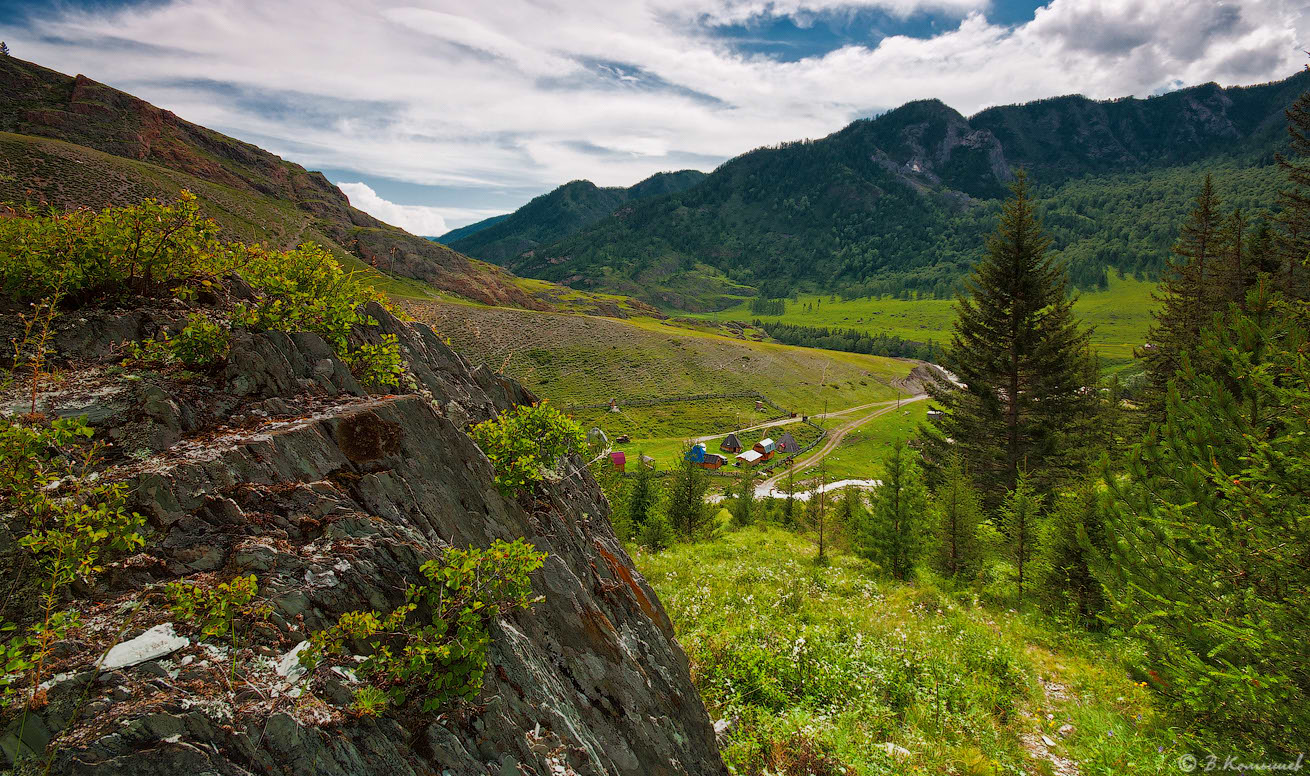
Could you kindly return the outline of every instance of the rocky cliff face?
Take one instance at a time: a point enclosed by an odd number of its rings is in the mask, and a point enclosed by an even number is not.
[[[148,517],[152,534],[144,551],[111,564],[79,603],[85,626],[57,650],[48,681],[26,722],[11,716],[2,743],[6,755],[49,747],[54,774],[498,774],[715,774],[723,772],[710,724],[664,610],[614,537],[604,496],[577,460],[529,499],[508,500],[494,488],[490,463],[465,432],[468,424],[533,398],[516,383],[467,364],[426,326],[403,323],[379,308],[372,311],[380,325],[356,330],[362,340],[399,335],[414,378],[403,395],[369,395],[318,336],[237,333],[226,368],[202,379],[174,380],[154,372],[125,375],[110,365],[115,342],[145,337],[184,318],[185,309],[97,310],[67,320],[57,340],[71,367],[60,388],[41,397],[46,411],[87,415],[116,450],[104,476],[130,483],[135,508]],[[332,624],[343,611],[396,608],[421,565],[448,546],[478,547],[522,536],[549,556],[532,581],[543,602],[493,623],[487,680],[475,702],[428,717],[404,711],[367,719],[350,711],[351,672],[320,669],[304,677],[290,654],[309,633]],[[160,586],[170,580],[219,581],[255,573],[271,614],[248,630],[233,656],[231,643],[201,639],[194,622],[179,622],[161,602]]]

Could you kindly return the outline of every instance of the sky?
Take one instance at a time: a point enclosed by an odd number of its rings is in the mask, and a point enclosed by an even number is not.
[[[914,99],[938,98],[968,116],[986,107],[1074,93],[1096,98],[1146,96],[1209,81],[1231,86],[1282,79],[1304,66],[1310,46],[1310,0],[903,0],[163,0],[0,0],[0,35],[14,55],[69,74],[81,73],[325,174],[361,209],[417,234],[433,235],[512,209],[566,181],[585,178],[603,186],[627,186],[659,171],[693,168],[707,171],[752,148],[833,133],[856,118],[871,116]]]

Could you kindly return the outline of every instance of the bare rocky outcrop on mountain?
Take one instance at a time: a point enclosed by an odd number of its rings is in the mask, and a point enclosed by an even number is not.
[[[714,734],[662,605],[615,538],[602,491],[577,459],[530,497],[505,498],[493,484],[491,464],[466,433],[467,425],[534,398],[516,382],[470,366],[426,326],[402,322],[375,305],[376,326],[356,328],[355,338],[376,342],[387,333],[398,335],[413,378],[400,394],[368,393],[316,335],[237,332],[225,367],[189,380],[145,370],[122,374],[115,346],[180,324],[187,311],[174,302],[154,307],[86,310],[62,318],[57,340],[67,366],[63,383],[39,398],[45,412],[84,415],[113,446],[103,476],[129,484],[132,507],[149,518],[146,548],[106,566],[93,587],[78,592],[84,626],[57,648],[47,681],[26,720],[10,715],[0,741],[6,756],[49,748],[49,774],[203,774],[722,774]],[[545,597],[529,609],[495,619],[484,686],[474,702],[424,715],[405,707],[373,719],[351,711],[354,673],[323,666],[304,676],[295,659],[297,645],[350,610],[394,610],[423,563],[450,547],[481,547],[522,536],[549,557],[533,577],[533,592]],[[206,638],[162,604],[161,586],[172,580],[217,581],[255,574],[269,617],[248,627],[237,646]],[[225,295],[241,296],[241,283],[230,280]],[[46,773],[45,756],[27,762]]]

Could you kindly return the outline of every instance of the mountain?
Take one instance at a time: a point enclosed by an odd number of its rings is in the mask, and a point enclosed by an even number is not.
[[[706,174],[694,169],[656,174],[626,189],[618,187],[599,187],[587,180],[572,181],[534,199],[508,216],[500,216],[463,228],[472,232],[441,240],[462,253],[494,263],[502,263],[538,246],[559,240],[577,232],[613,214],[620,206],[653,197],[681,192],[693,187],[706,178]]]
[[[454,241],[473,234],[501,222],[512,214],[500,214],[468,225],[451,230],[439,236],[433,237],[428,237],[428,239],[447,245]]]
[[[147,197],[172,199],[185,187],[201,198],[205,214],[215,219],[230,237],[287,248],[308,239],[322,244],[350,266],[371,268],[390,275],[422,280],[438,288],[485,303],[540,307],[507,273],[385,223],[351,206],[347,197],[319,172],[312,172],[257,147],[184,120],[167,111],[81,75],[71,77],[10,56],[0,57],[0,201],[27,202],[66,208],[131,204]]]
[[[744,294],[782,295],[799,284],[863,294],[909,289],[946,295],[977,257],[1017,167],[1028,169],[1057,244],[1080,286],[1103,284],[1107,268],[1151,276],[1160,270],[1178,221],[1205,172],[1216,172],[1226,203],[1257,210],[1271,206],[1278,179],[1271,157],[1285,140],[1283,110],[1310,85],[1310,72],[1281,81],[1252,87],[1198,86],[1147,99],[1094,100],[1072,96],[988,109],[968,118],[937,100],[915,101],[875,118],[857,121],[829,137],[758,149],[729,161],[694,188],[638,202],[573,235],[499,261],[521,274],[588,288],[634,293],[655,304],[696,310],[722,308]]]

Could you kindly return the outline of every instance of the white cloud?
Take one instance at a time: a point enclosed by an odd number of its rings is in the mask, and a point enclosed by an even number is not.
[[[379,196],[374,189],[362,182],[345,182],[337,185],[347,195],[352,205],[387,223],[400,227],[413,234],[425,236],[438,236],[448,231],[445,218],[439,208],[424,206],[402,205],[391,202]]]
[[[1096,98],[1149,94],[1176,83],[1251,83],[1286,77],[1305,62],[1299,47],[1310,42],[1310,13],[1304,0],[1052,0],[1028,23],[1012,27],[988,21],[989,0],[551,0],[355,2],[351,0],[177,0],[90,12],[48,12],[29,29],[0,26],[16,55],[67,72],[80,72],[137,94],[194,121],[245,137],[309,167],[342,170],[470,192],[470,208],[478,207],[476,192],[540,191],[574,178],[588,178],[601,185],[628,185],[656,171],[692,166],[704,169],[755,146],[832,133],[857,116],[919,98],[938,97],[963,112],[1060,94],[1083,93]],[[931,38],[890,37],[790,63],[742,53],[708,31],[705,22],[750,22],[762,14],[791,15],[802,24],[818,13],[847,11],[868,6],[902,16],[925,9],[959,18],[958,25]],[[353,189],[354,199],[379,217],[427,234],[452,210],[390,204],[366,187]],[[262,99],[241,99],[203,84],[221,83]],[[295,109],[306,102],[317,106],[312,115]]]

